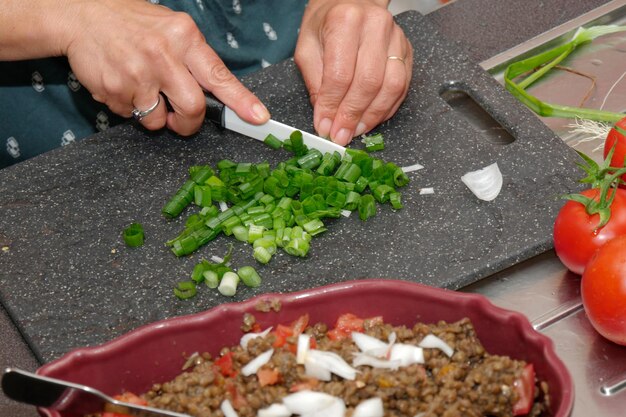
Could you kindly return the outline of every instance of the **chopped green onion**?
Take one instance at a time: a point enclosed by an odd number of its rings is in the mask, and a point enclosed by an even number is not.
[[[194,190],[194,203],[198,206],[203,207],[208,207],[212,206],[211,187],[206,185],[195,185]]]
[[[259,287],[261,283],[261,278],[256,270],[251,266],[243,266],[238,269],[237,273],[244,284],[249,287]]]
[[[126,245],[130,247],[138,247],[144,245],[144,230],[142,225],[138,223],[131,223],[123,232],[123,239]]]
[[[393,208],[393,209],[397,210],[403,208],[403,205],[401,201],[401,193],[397,192],[393,192],[389,194],[389,200]]]
[[[205,283],[208,287],[213,289],[218,287],[220,280],[218,273],[214,270],[207,270],[203,272],[204,281]]]
[[[388,201],[389,199],[389,194],[394,192],[395,190],[391,187],[390,186],[385,184],[381,184],[376,187],[373,191],[374,198],[380,203],[384,203]]]
[[[244,226],[240,225],[233,227],[232,232],[232,233],[237,240],[244,242],[248,242],[249,238],[248,228]]]
[[[255,240],[262,238],[265,227],[253,224],[252,224],[249,226],[248,233],[248,242],[253,244]]]
[[[236,292],[238,283],[240,278],[236,273],[232,272],[225,272],[220,282],[218,287],[218,291],[223,295],[228,296],[234,296]]]
[[[374,197],[370,194],[362,195],[358,204],[358,210],[360,219],[364,221],[376,215],[377,210]]]
[[[384,139],[381,133],[371,135],[362,137],[362,141],[365,145],[365,151],[370,152],[379,151],[384,149]]]
[[[283,146],[283,142],[271,134],[268,134],[266,138],[264,139],[264,143],[268,146],[273,149],[279,149]]]
[[[182,300],[188,299],[193,297],[197,294],[197,290],[196,285],[194,281],[182,281],[184,282],[179,282],[177,286],[173,291],[176,297]]]
[[[267,264],[271,259],[272,255],[269,250],[262,246],[258,246],[253,248],[253,256],[259,263],[263,264]]]

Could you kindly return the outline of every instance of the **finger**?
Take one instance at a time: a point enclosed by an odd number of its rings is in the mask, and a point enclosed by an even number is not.
[[[319,43],[315,37],[300,34],[294,55],[294,60],[300,71],[309,94],[309,98],[312,106],[315,106],[322,81],[322,73],[318,70],[323,67],[323,63],[322,52],[319,46]]]
[[[359,123],[364,113],[379,94],[385,80],[387,52],[387,48],[381,48],[380,45],[389,45],[394,24],[392,16],[385,11],[369,18],[367,26],[363,30],[362,40],[359,49],[355,73],[349,89],[343,98],[338,108],[330,133],[331,138],[337,143],[344,145],[349,143],[357,130],[364,131],[363,125]]]
[[[399,28],[396,29],[400,32],[395,34],[389,48],[388,56],[398,56],[403,60],[393,59],[386,59],[384,79],[382,87],[377,95],[364,112],[356,130],[354,137],[369,131],[379,124],[388,119],[395,113],[407,95],[412,71],[412,56],[410,53],[410,45]]]
[[[360,37],[353,34],[360,33],[362,18],[362,13],[347,13],[340,16],[332,16],[327,19],[333,23],[325,25],[322,35],[323,63],[322,78],[314,109],[314,126],[320,136],[328,137],[331,131],[332,123],[336,116],[337,110],[353,79],[357,60]],[[329,14],[334,12],[330,10]]]
[[[147,114],[140,116],[137,120],[145,127],[150,130],[157,130],[162,128],[166,125],[167,117],[167,108],[164,99],[158,91],[150,93],[138,95],[138,97],[132,101],[135,103],[151,103],[149,104],[136,104],[134,109]],[[146,97],[158,97],[151,100]]]
[[[223,62],[205,42],[189,50],[185,59],[188,69],[198,83],[206,90],[211,92],[245,121],[255,124],[265,123],[270,117],[269,112],[262,102],[238,80],[228,69]]]
[[[408,94],[410,88],[410,84],[412,76],[413,60],[413,50],[410,44],[407,39],[407,57],[405,60],[405,67],[407,70],[405,89],[404,93],[400,96],[381,121],[381,123],[391,118],[397,111],[405,99]]]

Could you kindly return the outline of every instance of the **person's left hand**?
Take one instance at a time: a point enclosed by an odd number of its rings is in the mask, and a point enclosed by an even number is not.
[[[320,136],[329,137],[338,144],[346,145],[356,136],[367,132],[393,115],[406,97],[412,72],[413,51],[410,43],[387,9],[388,0],[310,0],[304,15],[295,53],[295,61],[301,72],[314,107],[314,126]]]

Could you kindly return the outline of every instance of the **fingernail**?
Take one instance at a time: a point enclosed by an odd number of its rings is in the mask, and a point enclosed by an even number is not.
[[[351,131],[346,128],[341,128],[335,137],[333,141],[341,145],[345,145],[349,143],[352,138],[352,136]]]
[[[265,106],[259,103],[256,103],[252,105],[252,110],[253,116],[256,120],[260,122],[264,122],[268,120],[270,116],[269,112]]]
[[[319,125],[318,131],[318,135],[326,138],[329,136],[332,125],[332,121],[328,118],[323,118]]]
[[[355,132],[355,136],[359,136],[365,133],[366,129],[366,125],[362,122],[358,122],[360,123],[358,124]]]

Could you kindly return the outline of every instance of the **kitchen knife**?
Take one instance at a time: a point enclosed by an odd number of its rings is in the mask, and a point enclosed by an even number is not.
[[[58,411],[65,415],[82,415],[98,413],[108,411],[125,415],[140,417],[190,417],[189,415],[126,402],[114,399],[91,387],[54,378],[47,377],[15,368],[8,368],[3,372],[1,383],[3,391],[8,398],[24,403]]]
[[[210,120],[229,130],[231,130],[252,138],[262,141],[270,134],[282,141],[288,138],[292,132],[299,129],[289,126],[271,119],[263,125],[254,125],[246,122],[238,117],[236,113],[220,101],[210,93],[205,93],[207,106],[206,117]],[[323,153],[329,153],[338,152],[342,157],[347,149],[346,148],[321,137],[302,131],[303,141],[309,148],[314,148]]]

